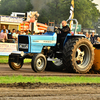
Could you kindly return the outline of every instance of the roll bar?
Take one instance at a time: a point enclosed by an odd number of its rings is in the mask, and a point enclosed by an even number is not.
[[[76,34],[78,23],[77,19],[70,19],[66,20],[66,22],[71,21],[75,21],[76,22],[75,31],[74,29],[74,34]]]

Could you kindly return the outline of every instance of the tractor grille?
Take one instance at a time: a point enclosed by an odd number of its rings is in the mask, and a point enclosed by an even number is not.
[[[19,51],[21,51],[28,52],[29,44],[29,40],[28,36],[20,36],[18,37],[19,45]],[[25,47],[26,46],[28,47]]]

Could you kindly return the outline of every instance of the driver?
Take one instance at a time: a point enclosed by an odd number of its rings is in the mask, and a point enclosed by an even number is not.
[[[64,19],[62,22],[62,30],[61,28],[57,28],[56,26],[56,28],[61,31],[61,35],[60,33],[58,37],[57,35],[57,41],[60,42],[60,48],[63,49],[63,44],[67,34],[70,33],[70,29],[69,26],[68,26],[66,21]]]
[[[66,37],[67,34],[70,33],[70,29],[69,26],[68,26],[66,21],[64,19],[62,22],[62,29],[60,28],[57,29],[61,31],[61,37]]]

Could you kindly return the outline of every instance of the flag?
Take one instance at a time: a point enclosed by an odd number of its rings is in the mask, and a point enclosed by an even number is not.
[[[74,17],[74,0],[71,1],[70,14],[69,19],[73,19]],[[72,30],[73,25],[73,21],[70,21],[70,30]]]

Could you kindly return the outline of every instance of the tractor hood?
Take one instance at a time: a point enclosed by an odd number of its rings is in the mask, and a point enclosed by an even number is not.
[[[57,36],[55,32],[46,32],[45,34],[41,35],[19,35],[18,38],[18,45],[19,51],[23,51],[29,53],[41,53],[43,47],[46,46],[55,46],[57,41]]]

